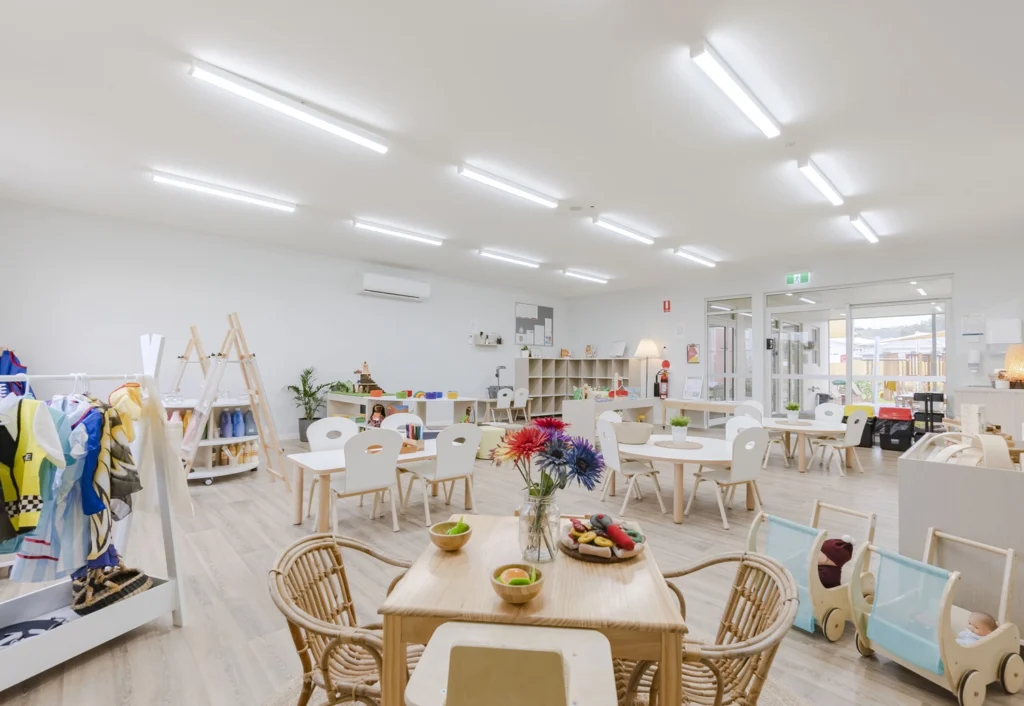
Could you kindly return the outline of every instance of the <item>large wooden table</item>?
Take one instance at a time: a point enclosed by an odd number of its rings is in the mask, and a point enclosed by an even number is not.
[[[620,455],[632,459],[673,463],[674,468],[673,501],[673,521],[679,525],[684,519],[684,465],[688,463],[702,465],[722,466],[730,464],[732,460],[732,443],[720,439],[693,437],[689,440],[701,444],[701,449],[676,449],[654,445],[659,441],[671,441],[671,435],[652,435],[646,444],[619,444]],[[752,493],[748,484],[747,497],[747,508],[752,510],[754,506]],[[614,484],[611,489],[614,495]]]
[[[807,458],[806,449],[810,438],[842,436],[846,431],[846,424],[813,420],[800,420],[795,424],[783,418],[766,417],[762,421],[762,426],[770,431],[781,432],[785,435],[784,446],[789,455],[790,441],[790,435],[796,435],[798,462],[798,469],[800,473],[805,473],[807,469]],[[851,462],[853,449],[847,449],[846,461],[848,467]]]
[[[330,532],[330,504],[332,500],[330,486],[330,474],[344,472],[346,467],[345,454],[343,449],[336,450],[299,453],[287,456],[294,464],[293,486],[294,498],[294,524],[302,525],[304,517],[304,471],[308,470],[319,477],[318,490],[318,510],[316,522],[316,532]],[[436,440],[425,440],[423,450],[399,455],[399,463],[436,459]]]
[[[384,706],[403,706],[407,677],[406,644],[426,644],[437,627],[446,622],[455,621],[591,629],[599,631],[609,639],[613,657],[660,661],[658,674],[661,704],[681,703],[681,682],[682,636],[688,631],[675,595],[669,590],[650,548],[632,561],[611,565],[583,563],[560,554],[554,562],[538,565],[544,576],[544,587],[537,599],[518,607],[503,602],[490,587],[491,574],[499,565],[522,562],[518,541],[518,517],[469,516],[473,536],[461,551],[448,554],[429,544],[378,610],[383,617],[384,643],[382,693]]]

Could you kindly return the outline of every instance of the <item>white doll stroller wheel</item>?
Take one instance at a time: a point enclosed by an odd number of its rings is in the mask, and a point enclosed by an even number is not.
[[[977,670],[969,670],[961,679],[958,691],[958,700],[959,706],[982,706],[985,700],[987,689],[987,685],[983,676]]]
[[[999,676],[1002,687],[1008,694],[1016,694],[1024,685],[1024,661],[1018,653],[1009,653],[1002,659],[999,670]]]

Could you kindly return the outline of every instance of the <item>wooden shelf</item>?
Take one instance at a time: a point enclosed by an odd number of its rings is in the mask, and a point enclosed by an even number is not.
[[[207,467],[194,466],[188,477],[189,480],[195,480],[210,479],[218,477],[226,476],[254,470],[259,466],[259,461],[249,463],[223,466]]]
[[[228,445],[236,443],[242,443],[259,439],[259,435],[248,435],[250,436],[234,437],[221,437],[213,439],[202,440],[197,445],[201,447],[208,446],[219,446]]]

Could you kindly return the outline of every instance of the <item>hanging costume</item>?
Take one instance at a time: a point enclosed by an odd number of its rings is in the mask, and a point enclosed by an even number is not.
[[[43,497],[40,485],[40,473],[44,460],[48,459],[57,468],[65,468],[65,459],[53,418],[45,404],[36,400],[9,395],[0,400],[0,488],[2,492],[5,523],[0,523],[0,540],[9,539],[13,536],[28,534],[37,526],[43,506]]]

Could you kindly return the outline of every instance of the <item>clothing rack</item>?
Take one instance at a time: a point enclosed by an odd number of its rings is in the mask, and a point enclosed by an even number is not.
[[[106,642],[170,613],[174,627],[182,627],[185,621],[181,584],[178,579],[179,562],[169,496],[170,459],[176,458],[177,451],[170,447],[164,429],[152,429],[145,421],[139,425],[140,465],[152,459],[155,469],[157,507],[161,524],[167,572],[166,579],[150,575],[153,584],[148,590],[76,619],[47,632],[5,648],[0,654],[0,692]],[[152,373],[157,369],[164,339],[159,336],[142,336],[143,358],[147,373],[101,374],[74,373],[51,375],[22,374],[0,377],[3,382],[84,381],[127,381],[140,383],[146,395],[144,403],[159,405],[155,411],[161,420],[167,420],[160,393]],[[71,605],[71,580],[64,579],[39,590],[0,602],[0,626],[26,620]]]

